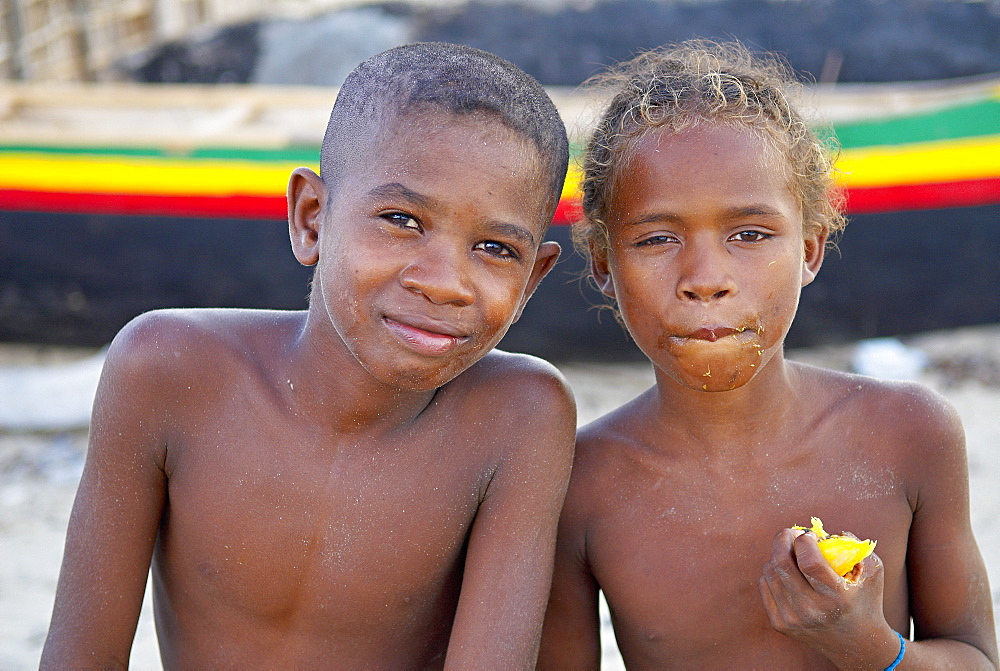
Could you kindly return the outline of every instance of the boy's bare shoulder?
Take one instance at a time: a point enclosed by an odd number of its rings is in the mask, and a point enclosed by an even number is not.
[[[571,390],[562,373],[551,363],[532,355],[493,350],[474,365],[446,385],[452,394],[459,393],[464,397],[493,404],[498,408],[520,408],[535,415],[545,409],[550,412],[558,409],[562,414],[569,413],[575,427],[575,406]]]
[[[174,358],[181,358],[181,354],[204,348],[223,348],[238,345],[244,347],[255,342],[262,342],[301,323],[304,313],[282,311],[215,308],[197,308],[183,309],[176,308],[155,310],[139,315],[123,327],[111,347],[133,351],[168,354]]]
[[[577,435],[572,477],[564,511],[564,522],[569,526],[571,517],[583,522],[598,508],[602,507],[610,501],[605,495],[610,493],[610,489],[632,482],[635,468],[641,468],[650,447],[647,441],[648,419],[645,412],[649,391],[592,421],[578,430]]]
[[[577,436],[577,449],[580,465],[593,468],[619,458],[624,453],[644,450],[643,436],[650,419],[647,401],[653,390],[650,389],[615,409],[590,422],[579,430]]]
[[[109,347],[108,364],[111,369],[130,375],[156,379],[162,382],[161,391],[166,391],[170,381],[195,376],[204,378],[207,370],[221,371],[242,361],[247,362],[256,356],[265,356],[278,339],[292,332],[301,319],[301,313],[278,311],[198,308],[194,309],[167,309],[151,311],[138,316],[124,326]]]

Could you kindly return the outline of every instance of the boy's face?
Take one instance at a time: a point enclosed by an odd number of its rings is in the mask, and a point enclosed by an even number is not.
[[[801,211],[788,186],[787,169],[782,156],[767,142],[747,131],[717,124],[704,124],[675,133],[667,129],[652,130],[638,141],[629,161],[619,170],[607,223],[611,240],[607,255],[595,257],[594,274],[603,290],[617,300],[621,314],[635,341],[662,373],[689,389],[724,392],[746,384],[780,349],[796,311],[801,287],[812,280],[821,262],[824,234],[804,239]]]
[[[354,158],[327,197],[325,208],[318,215],[318,256],[311,310],[321,310],[354,358],[378,380],[411,389],[433,389],[449,381],[488,352],[501,339],[544,274],[552,267],[560,251],[557,243],[541,243],[549,212],[547,180],[533,144],[497,121],[474,116],[460,117],[441,112],[398,116],[364,154]]]

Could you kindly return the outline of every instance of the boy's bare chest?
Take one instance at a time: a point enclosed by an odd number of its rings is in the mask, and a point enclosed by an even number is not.
[[[207,604],[220,604],[261,617],[284,617],[291,613],[342,613],[353,622],[364,621],[363,612],[409,614],[436,607],[433,602],[459,577],[465,541],[477,508],[483,465],[474,455],[456,456],[454,450],[462,446],[431,438],[406,441],[324,440],[313,435],[293,437],[286,428],[248,422],[224,433],[205,432],[183,444],[168,482],[170,502],[161,535],[160,567],[198,590]],[[335,628],[337,618],[326,615],[322,621]]]

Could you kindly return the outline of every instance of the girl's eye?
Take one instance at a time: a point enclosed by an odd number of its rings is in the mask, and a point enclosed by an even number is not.
[[[416,219],[409,215],[401,212],[390,212],[381,215],[381,217],[402,228],[417,230],[421,229],[419,222]]]
[[[501,242],[489,240],[478,243],[473,249],[481,250],[493,256],[517,258],[517,253],[509,246]]]
[[[666,234],[658,234],[643,239],[637,242],[635,246],[646,246],[664,244],[675,240],[674,236]]]
[[[746,230],[734,234],[731,239],[738,242],[760,242],[774,236],[757,230]]]

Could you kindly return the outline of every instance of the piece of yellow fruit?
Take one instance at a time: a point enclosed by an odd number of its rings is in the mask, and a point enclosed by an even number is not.
[[[817,535],[819,548],[824,557],[838,575],[845,577],[852,572],[855,566],[872,553],[876,545],[876,541],[868,540],[860,540],[850,536],[842,535],[830,535],[825,531],[821,520],[816,517],[811,517],[811,528],[796,526],[792,528],[813,532]]]

